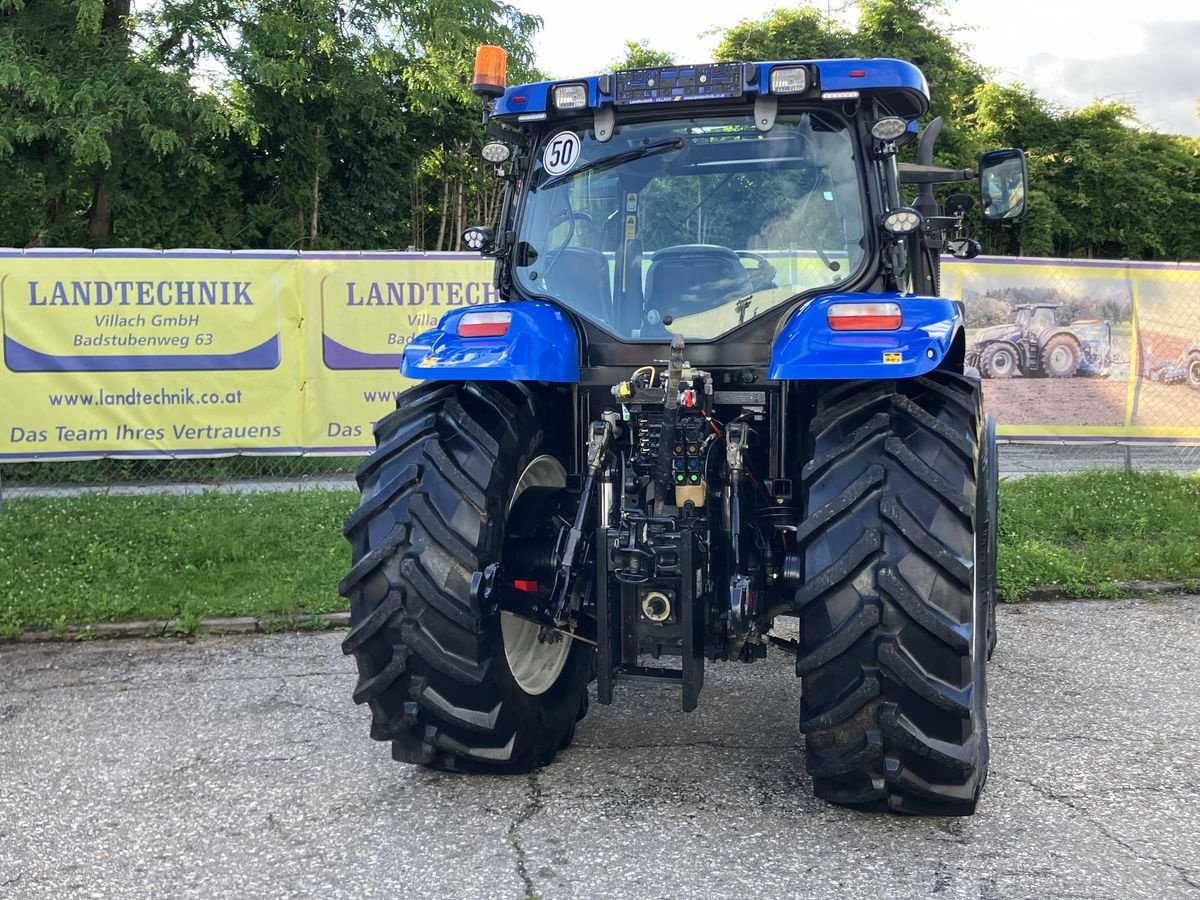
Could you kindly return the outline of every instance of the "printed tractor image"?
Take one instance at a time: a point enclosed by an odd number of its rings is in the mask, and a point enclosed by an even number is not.
[[[1017,319],[1015,323],[981,328],[967,353],[967,364],[976,367],[985,378],[1007,378],[1017,375],[1042,375],[1055,378],[1068,378],[1078,374],[1107,375],[1112,363],[1111,324],[1103,320],[1073,322],[1067,326],[1057,325],[1058,304],[1024,304],[1016,307]]]
[[[1186,382],[1193,389],[1200,390],[1200,341],[1187,346],[1175,359],[1161,359],[1155,356],[1152,346],[1144,347],[1144,376],[1147,380],[1169,384],[1181,384]]]
[[[980,177],[983,220],[1008,219],[1022,212],[1027,169],[1020,150],[993,151],[974,170],[932,166],[938,119],[919,136],[916,163],[897,162],[929,103],[926,80],[915,66],[886,58],[670,66],[505,88],[503,51],[485,46],[476,59],[475,90],[484,97],[485,159],[497,167],[507,189],[497,228],[468,228],[465,243],[494,258],[500,303],[454,310],[404,349],[403,375],[420,381],[376,427],[377,450],[358,469],[362,505],[345,523],[354,562],[340,589],[351,604],[352,627],[343,647],[359,666],[354,700],[370,707],[372,738],[390,742],[395,759],[440,769],[490,773],[530,772],[570,745],[594,681],[599,704],[618,703],[645,682],[674,688],[685,712],[696,708],[709,663],[760,660],[771,650],[793,653],[803,694],[798,713],[815,794],[857,808],[954,815],[973,813],[988,767],[986,663],[994,643],[997,449],[977,378],[966,375],[962,304],[938,296],[940,253],[974,257],[980,246],[964,232],[973,197],[957,193],[939,210],[931,186]],[[771,633],[776,617],[795,617],[797,640]]]

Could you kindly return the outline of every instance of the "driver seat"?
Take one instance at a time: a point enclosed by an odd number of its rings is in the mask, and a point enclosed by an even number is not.
[[[690,244],[664,248],[655,252],[646,274],[645,305],[647,310],[656,310],[660,316],[681,317],[703,312],[752,293],[750,274],[734,251],[726,247],[717,245]]]

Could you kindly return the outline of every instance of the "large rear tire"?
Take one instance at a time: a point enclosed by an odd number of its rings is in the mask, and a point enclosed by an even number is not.
[[[1188,356],[1186,364],[1186,369],[1187,381],[1190,387],[1196,390],[1200,390],[1200,353],[1193,353]]]
[[[542,434],[547,411],[539,407],[537,396],[523,384],[471,383],[419,385],[400,396],[397,409],[376,426],[377,450],[357,471],[362,503],[345,523],[354,565],[339,588],[351,604],[351,629],[342,650],[355,656],[359,673],[353,700],[371,707],[373,739],[391,742],[395,759],[441,769],[524,773],[548,762],[573,739],[576,721],[584,715],[592,665],[589,646],[558,635],[543,635],[539,626],[501,612],[481,595],[482,573],[490,563],[501,561],[509,511],[523,489],[560,487],[566,475]]]
[[[802,472],[806,516],[798,534],[804,549],[805,579],[794,598],[801,631],[796,666],[802,680],[801,729],[807,736],[807,764],[817,796],[840,805],[921,814],[971,815],[987,776],[986,667],[988,636],[985,586],[995,577],[978,565],[994,565],[989,535],[977,532],[979,481],[990,482],[990,472],[980,472],[985,438],[979,382],[964,376],[936,371],[924,377],[894,382],[856,382],[833,385],[820,392],[808,434],[809,461]]]
[[[984,377],[994,379],[1009,379],[1019,372],[1019,362],[1016,350],[1010,345],[1003,343],[994,343],[986,346],[979,354],[979,370]]]
[[[1041,367],[1046,376],[1053,378],[1067,378],[1075,376],[1082,362],[1082,351],[1078,342],[1072,336],[1059,334],[1053,337],[1046,343],[1041,352]]]

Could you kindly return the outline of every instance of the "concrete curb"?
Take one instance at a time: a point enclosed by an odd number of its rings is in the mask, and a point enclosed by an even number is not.
[[[18,643],[33,643],[98,639],[165,637],[184,638],[197,635],[227,635],[275,633],[287,631],[310,631],[348,628],[350,624],[350,612],[268,618],[244,617],[225,617],[201,619],[191,632],[183,631],[181,620],[153,620],[68,626],[62,633],[50,630],[25,630],[14,641]],[[0,639],[0,643],[14,642]]]
[[[1135,597],[1141,595],[1175,595],[1192,594],[1197,592],[1197,581],[1181,582],[1119,581],[1114,583],[1120,591],[1123,598]],[[1017,604],[1028,602],[1058,602],[1085,599],[1100,599],[1094,596],[1082,598],[1058,585],[1044,585],[1030,588],[1016,601],[1004,601]]]
[[[320,631],[350,627],[350,612],[270,618],[242,617],[203,618],[191,632],[181,630],[181,620],[154,620],[69,626],[61,633],[50,630],[25,630],[14,639],[0,638],[0,644],[19,643],[65,642],[97,639],[166,637],[171,638],[184,638],[207,635],[231,635],[276,633],[288,631]],[[1193,581],[1131,581],[1116,583],[1123,596],[1192,594],[1197,592],[1197,583]],[[1060,602],[1081,599],[1097,599],[1093,597],[1082,598],[1057,585],[1031,587],[1018,601],[1004,601],[1013,605],[1029,602]]]

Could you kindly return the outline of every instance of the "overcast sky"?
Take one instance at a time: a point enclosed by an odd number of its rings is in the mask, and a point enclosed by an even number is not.
[[[978,62],[995,70],[999,81],[1022,81],[1043,97],[1067,107],[1082,107],[1098,97],[1133,104],[1142,123],[1161,131],[1200,136],[1196,107],[1200,92],[1200,3],[1195,0],[1146,0],[1118,3],[1113,0],[949,0],[950,21],[969,29],[958,36]],[[735,24],[741,18],[760,19],[769,9],[788,4],[766,0],[691,0],[663,3],[652,0],[611,0],[595,5],[557,0],[513,0],[519,8],[542,17],[545,25],[535,42],[540,65],[557,78],[600,72],[608,62],[619,56],[625,39],[648,40],[651,47],[674,53],[680,62],[708,61],[719,38],[705,32]],[[846,1],[810,4],[836,12]],[[853,4],[846,14],[853,20]]]

